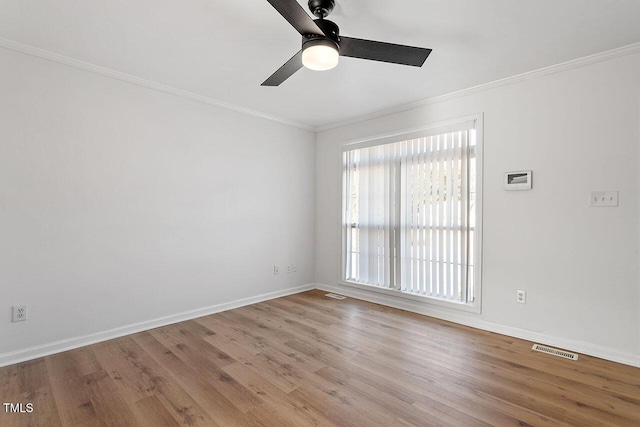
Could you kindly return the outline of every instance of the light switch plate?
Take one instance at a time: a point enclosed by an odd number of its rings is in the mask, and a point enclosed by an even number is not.
[[[618,207],[618,191],[590,191],[589,197],[589,207]]]

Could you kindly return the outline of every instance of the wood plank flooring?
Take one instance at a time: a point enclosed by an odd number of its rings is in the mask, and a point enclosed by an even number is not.
[[[353,299],[337,300],[324,297],[324,292],[310,291],[144,332],[0,369],[0,401],[33,404],[33,413],[6,413],[0,406],[0,426],[279,426],[640,426],[640,369],[581,355],[575,362],[532,351],[531,343]]]

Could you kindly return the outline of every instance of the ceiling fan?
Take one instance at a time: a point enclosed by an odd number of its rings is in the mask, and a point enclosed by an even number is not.
[[[313,20],[295,0],[267,0],[302,36],[302,49],[266,80],[262,84],[262,86],[278,86],[304,66],[313,70],[320,71],[332,69],[337,65],[339,56],[343,56],[421,67],[431,52],[431,49],[408,46],[362,39],[340,36],[338,26],[332,21],[325,19],[331,12],[335,5],[335,0],[308,0],[308,7],[317,19]]]

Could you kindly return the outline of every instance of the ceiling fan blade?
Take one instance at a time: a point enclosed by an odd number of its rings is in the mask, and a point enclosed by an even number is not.
[[[302,50],[300,50],[288,61],[282,66],[266,80],[260,86],[278,86],[300,69],[303,66],[302,61]]]
[[[266,0],[301,34],[302,35],[314,34],[317,35],[324,36],[324,33],[313,20],[297,2],[296,0]]]
[[[339,52],[341,56],[351,57],[378,61],[421,67],[433,49],[422,48],[368,40],[340,36],[340,48]]]

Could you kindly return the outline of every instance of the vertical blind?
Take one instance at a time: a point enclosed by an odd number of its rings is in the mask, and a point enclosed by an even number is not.
[[[344,152],[343,221],[343,279],[350,281],[455,302],[468,303],[474,300],[474,245],[476,181],[475,132],[472,122],[467,122],[452,130],[390,143],[351,149],[347,146]]]

